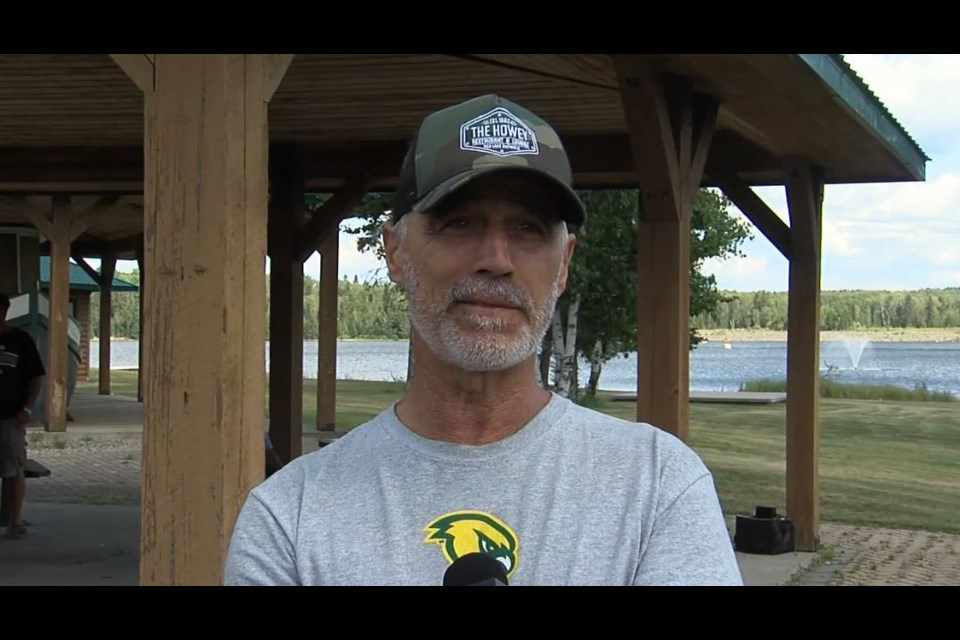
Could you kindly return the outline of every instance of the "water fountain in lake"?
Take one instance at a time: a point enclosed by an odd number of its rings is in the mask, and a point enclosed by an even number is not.
[[[860,364],[865,351],[870,344],[869,338],[861,336],[850,336],[837,341],[832,341],[824,345],[822,356],[823,363],[829,369],[860,369]]]
[[[851,337],[843,340],[843,343],[850,358],[851,364],[853,369],[859,369],[860,362],[865,348],[869,345],[869,340],[864,337]]]

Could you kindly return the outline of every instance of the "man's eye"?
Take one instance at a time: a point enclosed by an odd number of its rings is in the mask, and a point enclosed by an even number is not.
[[[470,226],[470,222],[465,219],[453,219],[444,223],[441,227],[441,229],[446,230],[459,230],[468,228]]]
[[[519,226],[520,231],[526,234],[530,234],[543,235],[544,231],[541,225],[533,222],[521,222]]]

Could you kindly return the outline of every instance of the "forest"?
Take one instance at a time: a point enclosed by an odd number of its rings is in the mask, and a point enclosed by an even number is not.
[[[826,291],[821,294],[821,330],[836,331],[875,328],[960,328],[960,287],[911,291]],[[340,279],[338,287],[338,338],[343,339],[408,339],[409,327],[404,298],[393,284],[381,282],[364,282],[354,279]],[[754,328],[785,330],[787,322],[787,294],[783,292],[734,292],[721,290],[717,310],[692,316],[692,327],[699,329],[727,329]],[[138,339],[138,293],[113,293],[113,337]],[[318,335],[319,281],[306,275],[304,281],[304,339],[316,339]],[[95,335],[99,328],[99,294],[94,293],[92,315]],[[139,283],[139,273],[118,273],[117,277],[130,282]]]

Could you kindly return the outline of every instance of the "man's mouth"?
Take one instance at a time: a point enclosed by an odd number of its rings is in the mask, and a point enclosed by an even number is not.
[[[457,300],[457,303],[481,307],[494,308],[505,308],[509,309],[522,310],[521,306],[511,301],[485,298],[478,298],[472,297]]]

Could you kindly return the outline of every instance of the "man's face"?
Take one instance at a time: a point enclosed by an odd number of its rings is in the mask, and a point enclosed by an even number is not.
[[[401,284],[406,292],[413,326],[431,349],[441,359],[469,371],[490,371],[511,368],[534,355],[551,321],[557,297],[564,291],[575,239],[549,210],[537,211],[540,207],[520,204],[516,198],[503,196],[505,185],[495,182],[446,211],[428,214],[414,213],[407,215],[405,237],[402,241],[394,230],[387,230],[387,258],[392,280]]]

